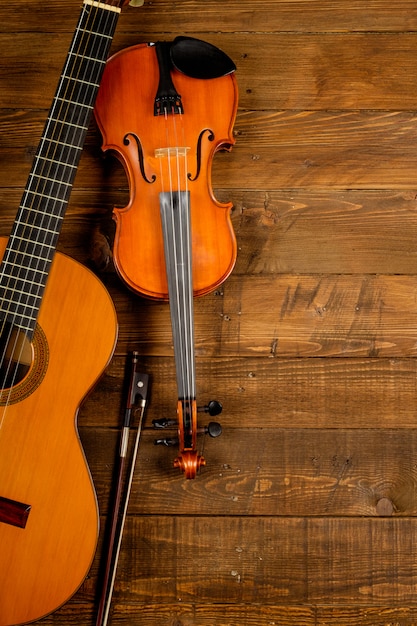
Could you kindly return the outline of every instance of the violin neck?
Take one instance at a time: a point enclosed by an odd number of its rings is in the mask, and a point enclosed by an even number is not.
[[[43,293],[81,154],[99,85],[120,12],[119,8],[91,0],[85,0],[66,61],[48,116],[0,269],[0,296],[3,318],[18,326],[30,335],[34,331]]]
[[[170,191],[160,193],[160,206],[169,297],[178,393],[178,398],[187,403],[195,399],[196,394],[194,343],[194,325],[192,269],[191,232],[190,205],[190,195],[188,191]]]

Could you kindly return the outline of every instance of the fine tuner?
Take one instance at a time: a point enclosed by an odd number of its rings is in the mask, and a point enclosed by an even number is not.
[[[196,434],[208,434],[210,437],[215,438],[221,435],[222,431],[221,423],[210,421],[208,425],[201,428],[197,428]],[[215,416],[221,413],[223,407],[220,402],[213,400],[203,407],[198,407],[197,411],[207,413],[212,416]],[[153,420],[152,423],[155,429],[160,430],[178,427],[178,420],[163,418],[158,420]],[[155,445],[175,446],[178,445],[178,440],[177,436],[172,438],[155,439]]]

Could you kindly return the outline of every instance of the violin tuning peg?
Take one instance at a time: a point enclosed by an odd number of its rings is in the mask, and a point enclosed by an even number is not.
[[[169,447],[177,446],[179,442],[177,438],[165,438],[163,439],[156,439],[154,442],[155,445],[163,445]]]
[[[198,411],[207,413],[211,416],[215,416],[220,414],[221,413],[223,408],[221,403],[215,400],[211,400],[207,405],[198,408]]]
[[[222,433],[222,429],[221,425],[217,422],[210,422],[204,429],[205,434],[208,434],[210,437],[215,438],[221,435]]]
[[[156,420],[152,420],[153,427],[156,429],[163,429],[171,427],[175,427],[179,424],[178,423],[175,419],[169,419],[164,418]]]

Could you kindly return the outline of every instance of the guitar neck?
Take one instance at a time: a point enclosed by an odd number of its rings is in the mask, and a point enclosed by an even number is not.
[[[31,335],[34,330],[43,294],[84,143],[100,82],[120,12],[118,7],[93,0],[84,0],[79,20],[47,119],[0,269],[0,315],[6,320]]]

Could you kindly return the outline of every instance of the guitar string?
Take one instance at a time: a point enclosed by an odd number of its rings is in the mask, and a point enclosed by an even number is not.
[[[33,237],[33,233],[35,226],[32,226],[28,223],[24,224],[23,213],[29,215],[33,208],[35,193],[38,193],[41,178],[39,173],[37,181],[37,188],[33,189],[33,176],[30,177],[27,184],[24,196],[23,196],[20,209],[16,223],[16,231],[14,236],[17,240],[18,244],[17,250],[20,255],[28,253],[29,245]],[[1,392],[4,391],[6,384],[9,388],[9,393],[6,402],[6,407],[10,400],[10,396],[12,389],[16,382],[17,368],[15,372],[10,384],[7,380],[12,362],[20,363],[21,359],[24,342],[22,340],[20,354],[17,354],[18,331],[16,331],[16,337],[6,372],[4,378]],[[51,107],[50,113],[48,116],[46,126],[40,144],[38,153],[35,158],[31,173],[36,173],[36,168],[40,160],[43,145],[48,134],[48,130],[51,125],[51,118],[53,114],[55,101]],[[18,319],[17,311],[18,307],[23,305],[24,311],[22,317],[24,318],[25,312],[28,312],[28,304],[22,305],[22,301],[23,293],[21,293],[18,300],[14,313],[14,318],[11,322],[9,336],[7,339],[7,346],[10,341],[10,336],[15,327],[13,323]],[[35,248],[33,247],[32,255],[29,261],[29,265],[26,269],[26,274],[22,281],[28,281],[30,272],[36,273],[40,273],[39,267],[40,263],[40,259],[33,265],[31,261],[33,257],[33,252]],[[63,71],[59,87],[61,86],[63,78],[66,74],[66,67],[69,61],[71,52],[73,48],[71,48],[67,59],[67,63]],[[41,223],[38,228],[39,233],[41,228],[45,228],[44,217],[41,217]],[[28,235],[25,245],[22,247],[23,237],[24,233]],[[73,46],[80,31],[83,37],[83,32],[77,29],[73,44]],[[50,227],[53,213],[52,209],[47,226]],[[27,197],[32,193],[32,202],[28,204]],[[46,243],[41,241],[40,238],[36,238],[34,243]],[[18,235],[18,229],[22,229],[23,222],[23,229],[20,235]],[[10,313],[10,308],[13,302],[9,302],[9,308],[7,312]],[[4,326],[7,322],[7,317],[3,324]],[[78,22],[82,24],[82,17]],[[39,295],[39,284],[37,296]],[[49,174],[52,166],[52,164],[49,169]],[[9,285],[11,278],[9,275]],[[58,87],[57,94],[60,89]],[[45,181],[43,186],[46,186]]]
[[[57,136],[57,140],[54,151],[50,155],[50,150],[46,152],[51,158],[47,168],[45,159],[46,155],[41,154],[44,145],[51,141],[55,130],[54,123],[58,127],[57,121],[54,117],[54,115],[59,118],[60,114],[56,105],[56,101],[54,99],[43,136],[41,140],[40,149],[35,158],[35,162],[31,174],[21,205],[22,213],[29,215],[31,211],[35,211],[35,219],[40,217],[40,224],[37,225],[28,223],[25,224],[24,220],[18,223],[23,229],[20,235],[16,236],[18,243],[18,250],[20,254],[32,254],[32,259],[35,246],[30,252],[30,244],[45,246],[47,234],[54,231],[51,227],[52,221],[58,219],[55,213],[56,204],[62,201],[57,198],[49,208],[50,212],[49,215],[43,216],[36,212],[39,208],[34,207],[34,200],[36,195],[46,196],[46,190],[51,173],[55,165],[55,157],[60,146],[59,142],[67,144],[69,129],[67,130],[66,137],[62,137],[62,129],[64,125],[61,126],[61,137]],[[46,254],[44,259],[38,258],[34,265],[30,262],[27,268],[25,277],[27,282],[31,282],[29,278],[31,271],[40,273],[40,267],[47,258]],[[69,83],[65,83],[66,79],[72,75],[66,70],[71,61],[71,55],[76,48],[72,47],[68,55],[61,78],[60,87],[63,83],[66,87]],[[24,312],[21,316],[29,315],[31,308],[27,302],[25,307],[22,303],[23,292],[16,303],[24,308]],[[81,38],[79,38],[79,50],[73,53],[78,55],[86,28],[84,31],[78,28],[73,45],[77,42],[77,34],[81,33]],[[64,185],[60,182],[56,182],[57,189],[56,196],[60,196]],[[31,296],[39,296],[40,292],[44,286],[39,284],[37,293],[32,292]],[[19,363],[20,357],[14,354],[15,360]],[[40,235],[42,229],[44,230],[43,241]],[[76,121],[73,114],[70,124]],[[31,202],[27,202],[27,196],[32,197]],[[38,164],[41,163],[41,170],[37,171]],[[43,185],[44,189],[40,190],[41,180]],[[19,317],[16,312],[14,322]],[[34,232],[38,234],[33,238]],[[34,179],[36,183],[35,187],[33,184]],[[16,384],[14,380],[11,384]],[[93,23],[95,18],[93,14]],[[61,102],[61,111],[63,106]]]
[[[68,100],[67,105],[73,102],[73,96],[75,89],[75,81],[70,95],[68,88],[70,79],[76,76],[66,71],[73,60],[73,67],[77,67],[77,61],[80,61],[77,78],[79,78],[82,68],[82,62],[86,55],[81,55],[80,50],[87,50],[88,41],[93,31],[87,30],[87,26],[97,28],[95,35],[108,32],[108,24],[115,15],[110,16],[110,11],[106,10],[100,12],[98,6],[85,4],[81,15],[79,21],[61,78],[58,89],[55,95],[61,94],[61,99],[65,95],[70,97],[64,99]],[[64,107],[64,100],[62,99],[60,105],[61,111],[58,111],[58,119],[54,119],[53,115],[57,113],[56,101],[55,97],[48,117],[46,127],[41,140],[40,149],[35,159],[35,163],[31,173],[35,173],[37,164],[41,161],[41,166],[40,173],[34,175],[38,176],[37,182],[36,193],[39,193],[39,189],[40,181],[43,180],[44,187],[46,187],[52,171],[57,162],[65,167],[71,164],[60,161],[55,161],[55,157],[62,143],[68,143],[62,141],[64,126],[67,126],[65,138],[66,140],[70,134],[71,123],[79,126],[81,111],[81,107],[78,107],[78,118],[76,119],[77,108],[75,106],[70,116],[66,120],[66,125],[58,121]],[[23,233],[30,234],[37,228],[38,233],[42,227],[45,231],[43,243],[39,238],[34,242],[44,245],[46,236],[48,232],[53,232],[51,228],[51,222],[56,217],[53,210],[58,202],[61,203],[61,199],[58,199],[59,195],[53,202],[53,206],[50,214],[47,219],[47,225],[44,224],[45,217],[41,215],[41,222],[39,226],[26,224],[23,228]],[[41,156],[43,144],[49,140],[47,136],[49,128],[52,127],[51,139],[54,135],[53,122],[59,122],[55,125],[60,129],[60,137],[57,136],[55,148],[48,165],[48,169],[45,168],[45,158]],[[13,347],[9,365],[5,374],[0,392],[0,398],[6,388],[7,378],[9,374],[10,362],[17,357],[17,363],[21,361],[22,353],[24,349],[24,341],[21,342],[21,347],[17,355],[18,335],[17,331]],[[31,194],[34,199],[34,191],[31,187],[33,176],[31,178],[27,185],[21,205],[23,211],[29,212],[34,210],[34,200],[27,207],[27,195]],[[94,68],[94,62],[100,59],[98,53],[90,56],[93,60],[92,66],[86,65],[83,71],[88,74]],[[31,272],[39,272],[39,268],[40,260],[38,259],[34,268],[30,263],[26,273],[26,281]],[[17,370],[15,370],[14,377],[10,386],[9,393],[6,402],[6,407],[9,402],[12,389],[16,381]],[[64,181],[57,182],[55,178],[52,178],[53,184],[58,186],[60,192],[64,186]],[[11,334],[15,326],[11,323],[8,337],[6,337],[6,345],[9,344]],[[25,246],[25,253],[28,250],[31,237],[29,236]],[[4,334],[4,330],[7,323],[7,316],[2,325],[2,334]],[[43,289],[43,285],[38,285],[37,297]],[[98,42],[99,50],[104,41],[103,36]],[[17,305],[21,305],[23,293],[21,294]],[[4,411],[0,424],[0,428],[3,423],[4,417]],[[100,64],[96,64],[99,71],[98,79],[100,75]],[[81,26],[85,15],[85,27]],[[14,321],[19,317],[15,311]],[[2,273],[4,277],[4,265],[2,265]],[[63,91],[58,90],[62,85],[64,87]],[[27,304],[24,309],[28,311],[29,307]],[[10,313],[11,302],[9,308],[6,313]],[[106,49],[104,45],[101,56]],[[74,49],[78,42],[78,50]],[[20,246],[19,253],[23,251]],[[97,15],[100,16],[97,22]],[[88,6],[92,7],[88,11]],[[58,233],[57,228],[54,233]],[[112,22],[111,26],[116,25]],[[3,353],[2,360],[5,355]]]

